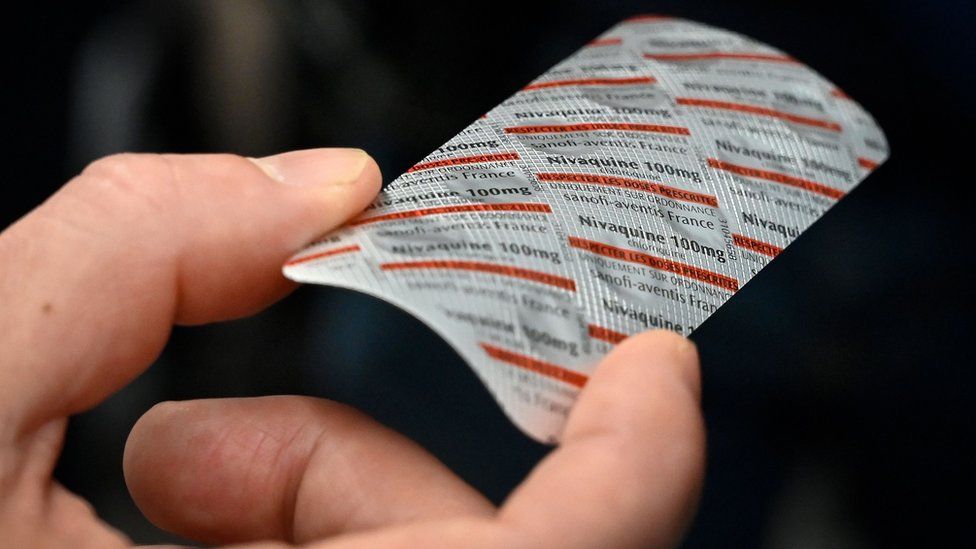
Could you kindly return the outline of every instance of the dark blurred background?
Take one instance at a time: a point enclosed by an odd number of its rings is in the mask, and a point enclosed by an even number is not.
[[[803,236],[694,334],[703,358],[705,408],[710,435],[709,468],[701,509],[685,543],[689,547],[845,547],[954,546],[971,541],[974,362],[969,353],[973,273],[972,140],[974,125],[974,3],[967,1],[584,1],[387,3],[372,1],[182,1],[38,3],[6,15],[4,61],[5,180],[0,197],[0,227],[26,213],[94,158],[118,151],[228,151],[257,156],[305,146],[359,146],[372,152],[390,180],[503,98],[618,20],[637,12],[667,13],[726,27],[768,42],[812,65],[872,111],[889,136],[893,158]],[[57,477],[93,502],[100,515],[142,543],[176,540],[151,526],[132,505],[121,477],[121,453],[128,430],[142,413],[158,400],[291,393],[315,395],[351,403],[415,438],[498,502],[548,450],[518,433],[448,346],[413,319],[368,297],[326,288],[305,288],[253,319],[177,331],[161,359],[142,377],[102,406],[73,420]]]

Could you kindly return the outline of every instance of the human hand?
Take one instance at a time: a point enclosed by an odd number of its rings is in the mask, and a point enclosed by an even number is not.
[[[329,547],[635,547],[676,545],[693,513],[703,475],[704,433],[700,411],[697,355],[687,340],[667,332],[651,332],[626,339],[597,368],[572,411],[560,446],[542,461],[498,509],[419,446],[351,408],[330,401],[299,397],[200,400],[156,405],[139,420],[129,436],[123,466],[130,492],[145,516],[164,529],[207,543],[257,542],[263,548],[295,543]],[[95,162],[42,205],[0,234],[0,545],[14,547],[63,546],[125,547],[129,540],[96,517],[89,505],[51,479],[68,417],[94,406],[142,372],[161,353],[173,324],[203,324],[254,314],[293,289],[279,267],[290,254],[362,210],[380,189],[379,169],[364,152],[347,149],[321,149],[283,154],[256,161],[229,155],[118,155]]]

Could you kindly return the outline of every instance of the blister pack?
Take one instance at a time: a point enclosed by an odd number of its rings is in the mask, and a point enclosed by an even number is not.
[[[739,34],[690,21],[662,16],[638,16],[621,22],[490,111],[388,185],[362,215],[287,261],[283,272],[292,280],[349,288],[374,295],[407,310],[438,333],[466,360],[513,422],[538,441],[556,442],[573,402],[601,357],[628,335],[659,327],[687,336],[765,265],[887,157],[886,138],[871,116],[841,90],[789,55]]]

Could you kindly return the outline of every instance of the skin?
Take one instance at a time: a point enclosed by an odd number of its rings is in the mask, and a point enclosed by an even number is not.
[[[160,403],[136,423],[127,441],[123,469],[131,495],[147,517],[162,528],[204,543],[275,547],[296,544],[324,547],[660,547],[677,545],[694,512],[703,477],[704,443],[697,354],[691,342],[670,332],[643,332],[621,343],[596,369],[568,419],[562,441],[497,509],[422,448],[357,411],[333,401],[287,396]],[[98,519],[90,505],[51,479],[68,417],[94,406],[147,369],[164,347],[172,326],[216,322],[255,314],[294,288],[279,272],[285,258],[362,210],[379,191],[381,176],[373,160],[356,149],[316,149],[255,160],[229,155],[118,155],[94,162],[43,204],[0,234],[0,540],[12,547],[113,547],[130,545],[126,537]]]

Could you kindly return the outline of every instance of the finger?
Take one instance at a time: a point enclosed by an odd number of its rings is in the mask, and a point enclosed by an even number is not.
[[[313,546],[325,549],[352,549],[380,547],[453,547],[488,548],[529,547],[592,548],[669,547],[677,544],[696,507],[704,470],[704,430],[699,407],[699,376],[697,354],[692,344],[671,332],[657,331],[637,335],[621,343],[597,368],[570,414],[561,446],[542,461],[493,518],[464,517],[438,521],[415,522],[381,530],[341,536]]]
[[[677,544],[695,509],[704,471],[704,427],[699,405],[699,374],[697,352],[689,341],[671,332],[658,331],[637,335],[623,342],[602,362],[579,397],[566,425],[561,446],[542,461],[500,509],[499,519],[545,545],[555,547],[663,547]]]
[[[324,149],[288,153],[257,162],[231,155],[119,155],[96,161],[46,202],[0,235],[0,300],[3,304],[0,330],[0,443],[53,418],[91,407],[133,377],[159,354],[173,323],[199,323],[241,316],[266,306],[292,288],[279,272],[282,262],[305,243],[340,224],[363,208],[379,189],[380,177],[376,164],[363,152],[353,149]]]
[[[334,402],[302,397],[267,397],[261,398],[202,400],[157,405],[138,421],[127,442],[124,463],[126,481],[137,506],[158,526],[186,537],[211,544],[269,539],[303,542],[340,533],[423,520],[463,516],[490,516],[495,511],[491,503],[416,444],[357,411]]]

